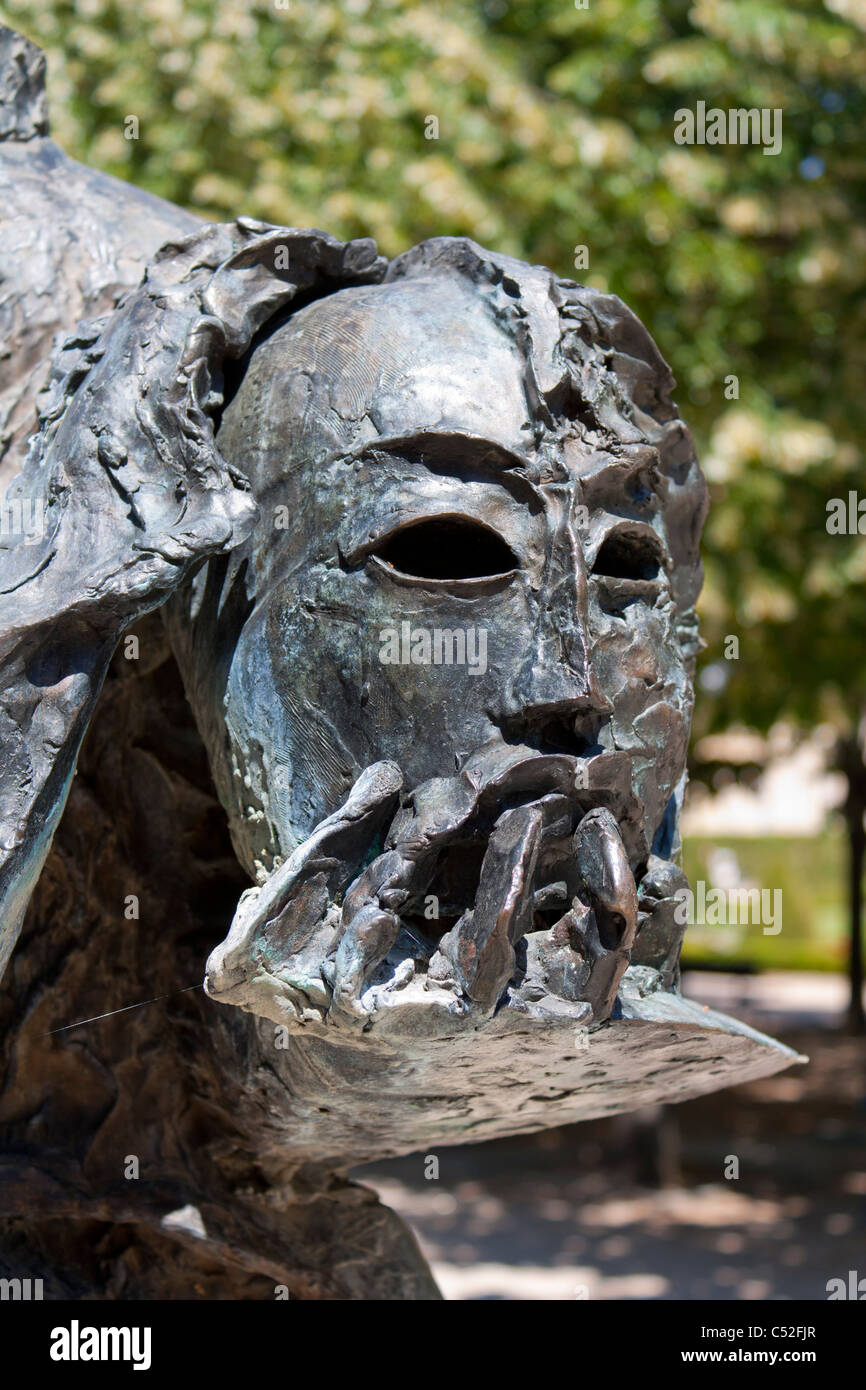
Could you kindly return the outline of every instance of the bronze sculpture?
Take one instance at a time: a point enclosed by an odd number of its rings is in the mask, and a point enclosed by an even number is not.
[[[705,491],[690,439],[671,402],[672,378],[649,335],[622,302],[462,240],[432,239],[388,264],[371,244],[246,221],[208,227],[154,203],[141,285],[129,266],[121,297],[57,348],[27,463],[6,499],[41,526],[9,535],[3,555],[3,920],[6,1157],[0,1263],[26,1241],[62,1287],[118,1296],[244,1296],[434,1297],[436,1291],[407,1232],[344,1175],[367,1158],[532,1129],[698,1093],[788,1066],[791,1052],[730,1020],[697,1009],[678,994],[677,821],[684,785]],[[12,37],[17,112],[6,170],[31,170],[9,195],[21,223],[46,236],[36,55]],[[152,993],[174,1002],[48,1037],[88,1011],[108,1014]],[[10,456],[25,435],[38,383],[19,372]],[[113,193],[119,241],[138,217],[134,190]],[[186,1253],[171,1275],[157,1268],[159,1252],[179,1242]],[[207,955],[206,995],[186,992]]]

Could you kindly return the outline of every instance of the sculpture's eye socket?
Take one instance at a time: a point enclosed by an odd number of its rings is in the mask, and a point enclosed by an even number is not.
[[[480,523],[462,517],[440,516],[415,522],[392,534],[374,552],[378,558],[394,569],[408,576],[433,580],[457,580],[483,578],[503,575],[519,567],[519,562],[509,547],[499,535]]]
[[[661,569],[661,558],[657,544],[649,537],[620,531],[609,535],[602,544],[593,565],[593,575],[637,581],[655,580],[659,577]]]

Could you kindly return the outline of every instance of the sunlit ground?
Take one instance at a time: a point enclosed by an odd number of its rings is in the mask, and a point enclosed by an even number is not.
[[[774,974],[750,978],[695,974],[686,978],[686,993],[774,1032],[812,1061],[781,1075],[659,1111],[588,1123],[536,1136],[439,1151],[439,1179],[425,1180],[424,1155],[373,1165],[356,1173],[405,1218],[416,1233],[447,1299],[826,1299],[828,1279],[866,1273],[866,1092],[863,1043],[837,1032],[846,992],[841,977]],[[739,1178],[726,1179],[732,1159],[739,1160]]]

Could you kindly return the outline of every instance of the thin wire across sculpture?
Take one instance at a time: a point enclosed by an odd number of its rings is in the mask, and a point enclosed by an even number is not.
[[[2,695],[4,1062],[1,1260],[21,1229],[63,1288],[105,1296],[179,1296],[205,1278],[213,1296],[271,1297],[275,1279],[301,1297],[435,1297],[435,1289],[407,1232],[345,1173],[364,1159],[527,1131],[697,1094],[775,1071],[795,1060],[786,1048],[679,995],[684,876],[676,861],[694,669],[705,483],[671,397],[674,380],[645,329],[620,300],[460,239],[433,238],[388,264],[370,243],[248,221],[208,226],[65,159],[38,119],[39,55],[5,31],[6,136],[0,169],[9,211],[4,239],[12,376],[5,388],[7,473],[30,451],[5,504],[21,523],[0,552]],[[49,1038],[52,1027],[193,983],[206,955],[205,996],[185,993],[166,1014],[146,1011]],[[80,1223],[135,1232],[95,1268]],[[22,322],[67,334],[49,360],[29,350]],[[121,1169],[141,1148],[151,1183],[140,1199]],[[171,1275],[158,1267],[162,1246],[176,1242],[187,1251]],[[81,239],[81,207],[99,223],[98,252]],[[55,292],[47,325],[37,301],[48,265]],[[160,1082],[142,1096],[143,1058]],[[195,1208],[198,1224],[165,1217]]]

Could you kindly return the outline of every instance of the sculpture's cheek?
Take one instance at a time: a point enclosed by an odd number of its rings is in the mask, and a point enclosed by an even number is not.
[[[604,612],[596,605],[592,611],[593,649],[592,661],[600,686],[613,708],[608,727],[602,732],[602,742],[629,755],[632,768],[632,789],[642,805],[646,840],[651,844],[670,797],[680,780],[685,766],[691,699],[691,687],[667,606],[662,603],[651,606],[640,601],[624,606],[621,616]]]
[[[520,660],[530,624],[530,601],[524,585],[514,583],[489,594],[463,599],[418,588],[405,588],[359,570],[312,566],[292,593],[275,591],[247,622],[232,663],[226,706],[230,740],[238,745],[237,762],[261,761],[258,778],[246,765],[236,781],[250,799],[249,781],[262,783],[258,799],[282,853],[341,803],[362,768],[380,760],[396,761],[410,787],[434,776],[451,776],[469,753],[494,737],[508,682]],[[244,834],[262,835],[262,826],[244,814]]]

